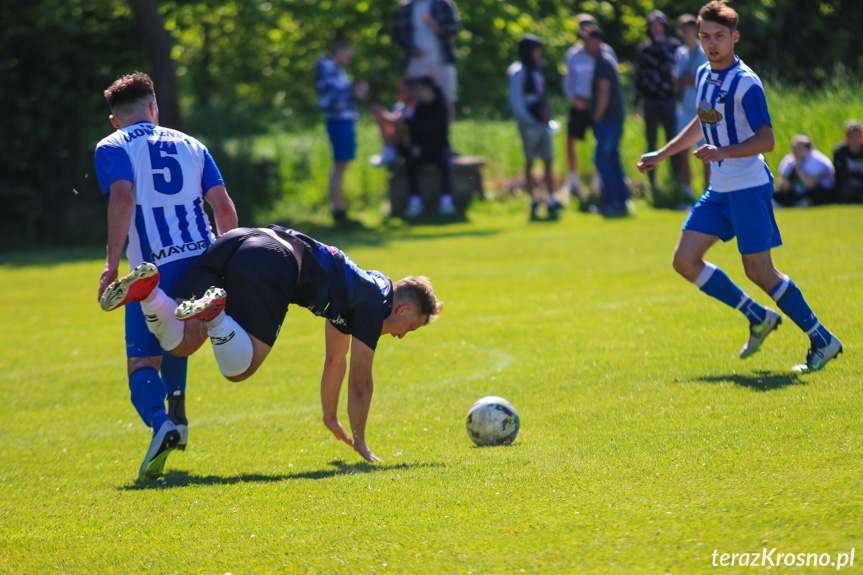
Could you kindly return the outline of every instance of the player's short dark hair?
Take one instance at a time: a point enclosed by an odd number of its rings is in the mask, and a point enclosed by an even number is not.
[[[147,96],[155,96],[154,84],[150,77],[145,73],[139,72],[135,72],[117,79],[104,91],[104,95],[108,103],[112,110],[125,104],[136,102],[140,99]]]
[[[700,31],[701,21],[710,21],[719,24],[728,28],[733,32],[737,29],[739,19],[737,12],[722,0],[713,0],[702,7],[699,12],[698,19],[698,26]]]
[[[434,292],[432,284],[429,278],[424,276],[409,276],[395,282],[394,287],[394,296],[398,299],[403,299],[408,301],[420,311],[420,315],[425,315],[429,317],[423,325],[427,325],[439,315],[443,308],[443,302],[437,299]]]

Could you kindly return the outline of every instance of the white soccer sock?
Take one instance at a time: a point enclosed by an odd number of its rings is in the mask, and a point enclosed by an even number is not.
[[[146,299],[141,302],[141,308],[149,330],[155,335],[163,349],[167,351],[173,350],[181,344],[184,338],[184,323],[175,317],[174,311],[177,306],[176,302],[157,286]]]
[[[715,265],[709,262],[705,262],[705,266],[693,282],[697,287],[702,288],[712,276],[717,269]]]
[[[221,372],[226,377],[231,377],[239,375],[245,372],[251,364],[253,356],[253,347],[251,339],[245,330],[231,317],[222,311],[213,321],[205,323],[213,348],[214,353]]]

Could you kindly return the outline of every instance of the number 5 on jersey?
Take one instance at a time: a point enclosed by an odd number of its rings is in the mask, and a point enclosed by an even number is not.
[[[177,148],[175,142],[167,141],[147,141],[152,168],[154,169],[153,178],[154,188],[160,193],[168,195],[173,195],[178,193],[182,190],[183,184],[183,175],[181,166],[179,162],[176,158],[172,157],[177,155]],[[170,178],[166,179],[165,174],[161,171],[167,168]]]

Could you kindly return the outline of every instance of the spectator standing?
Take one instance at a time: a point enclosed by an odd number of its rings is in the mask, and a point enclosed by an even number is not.
[[[707,57],[698,39],[697,19],[691,14],[684,14],[678,18],[678,32],[682,41],[675,54],[675,78],[678,91],[678,100],[676,120],[676,132],[682,132],[697,114],[695,82],[697,69],[708,62]],[[692,187],[692,173],[689,155],[689,148],[680,153],[678,159],[682,181],[684,191],[690,200],[694,200],[695,196]],[[703,186],[705,191],[709,185],[710,168],[708,164],[704,164],[704,175]],[[696,147],[703,145],[703,139]]]
[[[833,160],[838,201],[842,203],[863,203],[863,123],[855,118],[845,122],[845,129],[844,142],[834,149]]]
[[[510,104],[521,136],[525,158],[525,186],[531,198],[531,218],[536,218],[540,202],[539,196],[535,191],[532,170],[534,160],[540,158],[543,162],[545,183],[548,193],[546,198],[549,218],[556,218],[560,205],[553,197],[552,161],[553,155],[549,125],[549,111],[547,102],[546,85],[542,72],[544,64],[542,57],[543,40],[533,35],[525,35],[518,45],[518,61],[512,63],[508,69]]]
[[[567,129],[566,151],[569,176],[569,190],[571,195],[579,195],[581,184],[578,174],[578,163],[576,147],[576,140],[584,140],[587,129],[591,123],[592,80],[594,71],[595,59],[585,51],[583,42],[580,40],[567,51],[565,58],[565,67],[564,92],[570,105]],[[595,20],[591,15],[581,14],[576,17],[579,28],[579,37],[587,29],[596,25]],[[605,57],[617,65],[617,59],[613,49],[603,41],[601,47]]]
[[[329,182],[329,193],[333,218],[337,224],[347,222],[347,206],[343,191],[343,182],[344,174],[349,164],[356,156],[356,131],[355,124],[359,116],[357,109],[357,100],[364,98],[368,90],[368,85],[364,80],[353,84],[345,69],[351,62],[354,52],[352,46],[344,41],[338,41],[334,47],[332,56],[320,57],[316,67],[316,86],[319,98],[318,103],[324,115],[328,135],[331,143],[334,163]]]
[[[670,38],[667,17],[660,10],[654,10],[647,17],[649,40],[640,47],[637,59],[633,113],[636,120],[640,119],[638,112],[638,105],[643,99],[643,109],[648,150],[656,149],[658,127],[661,123],[667,141],[676,135],[674,67],[676,50],[681,45],[677,40]],[[655,171],[648,171],[651,189],[655,191]],[[672,167],[676,177],[678,173],[678,162],[672,160]]]
[[[605,54],[602,48],[604,34],[600,28],[591,28],[584,32],[584,45],[588,54],[595,58],[595,64],[592,82],[592,122],[596,142],[595,163],[601,179],[603,189],[601,212],[608,216],[626,215],[629,195],[619,153],[619,146],[623,131],[623,125],[625,114],[624,101],[617,66]]]
[[[832,203],[835,199],[835,181],[834,168],[829,158],[813,146],[807,135],[799,134],[791,138],[792,152],[783,157],[779,165],[780,176],[777,189],[774,193],[774,201],[780,205],[802,207]]]
[[[442,188],[438,204],[438,214],[444,216],[451,216],[456,213],[452,196],[454,181],[452,154],[449,142],[449,125],[447,121],[447,109],[443,95],[439,87],[430,76],[423,76],[415,80],[414,88],[416,103],[412,116],[407,121],[410,140],[410,152],[407,157],[407,177],[410,190],[410,195],[405,215],[409,219],[419,217],[424,209],[419,187],[419,171],[424,163],[435,163],[440,170]]]
[[[425,76],[431,76],[442,91],[445,98],[449,122],[453,122],[455,115],[455,102],[457,98],[457,75],[456,66],[457,56],[453,37],[462,30],[462,22],[455,3],[451,0],[407,0],[402,2],[397,12],[393,34],[393,40],[405,51],[405,64],[408,77],[415,78]]]

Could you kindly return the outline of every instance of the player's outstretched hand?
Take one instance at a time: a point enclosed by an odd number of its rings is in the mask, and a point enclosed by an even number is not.
[[[355,441],[353,447],[366,461],[371,462],[383,462],[380,458],[371,452],[370,448],[368,447],[364,441]]]
[[[107,287],[118,278],[118,265],[112,265],[107,263],[101,275],[97,299],[97,301],[101,301],[102,295]]]
[[[349,445],[353,446],[354,442],[353,440],[346,431],[337,417],[332,418],[325,418],[324,423],[329,430],[333,433],[335,437]]]
[[[642,155],[637,165],[637,169],[642,173],[653,170],[662,160],[658,152],[650,152]]]

